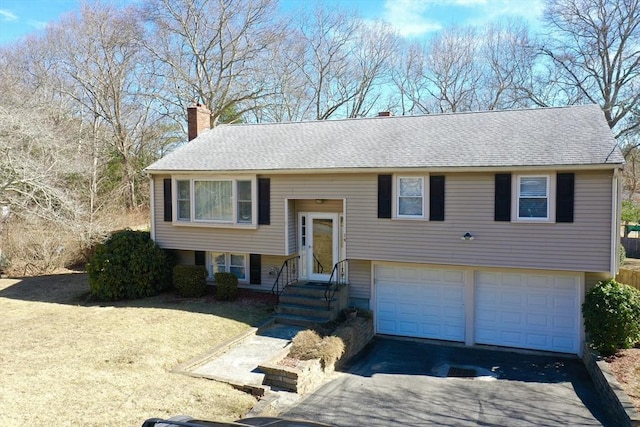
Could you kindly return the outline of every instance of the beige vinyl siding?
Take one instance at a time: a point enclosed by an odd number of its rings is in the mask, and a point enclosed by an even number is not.
[[[377,219],[377,183],[375,175],[366,176],[366,180],[356,182],[355,189],[347,197],[347,258],[439,264],[586,271],[609,271],[611,216],[611,171],[575,172],[575,223],[514,223],[494,221],[494,173],[445,173],[445,221]],[[459,239],[467,231],[476,237],[472,242]]]
[[[315,198],[311,200],[295,200],[296,212],[311,212],[334,213],[342,213],[343,207],[343,200],[332,200],[318,199],[323,201],[322,203],[318,204]]]
[[[587,292],[593,288],[598,282],[602,281],[606,281],[612,278],[608,273],[601,272],[603,273],[585,273],[585,291]]]
[[[609,271],[610,253],[612,171],[577,171],[575,175],[575,202],[574,223],[514,223],[494,221],[494,173],[445,173],[445,221],[377,219],[377,174],[271,175],[271,225],[252,230],[196,227],[180,227],[162,221],[162,176],[156,177],[155,194],[156,205],[155,216],[156,239],[164,248],[229,251],[285,256],[285,199],[297,200],[295,208],[300,209],[300,198],[314,204],[316,198],[326,199],[326,205],[330,206],[329,201],[346,199],[346,258],[352,259],[469,266],[603,272]],[[297,212],[293,219],[289,208],[289,243],[291,247],[296,234]],[[467,231],[476,237],[472,242],[459,239]]]
[[[371,295],[371,261],[359,260],[354,259],[349,261],[349,272],[348,270],[350,291],[349,293],[351,298],[363,298],[368,299]]]
[[[494,174],[467,173],[445,174],[445,222],[378,219],[376,215],[377,186],[373,176],[369,188],[362,188],[364,195],[348,202],[348,257],[394,261],[498,267],[532,268],[581,271],[609,271],[611,216],[611,171],[603,172],[577,172],[575,180],[575,214],[573,223],[514,223],[494,221]],[[469,231],[476,239],[470,241],[460,240],[460,236]]]
[[[277,275],[277,273],[280,269],[284,261],[288,257],[282,256],[263,255],[261,258],[261,285],[252,285],[252,288],[267,291],[271,291]],[[274,274],[269,274],[273,268]]]
[[[156,206],[154,210],[155,230],[155,240],[161,247],[173,249],[247,253],[276,254],[284,254],[285,248],[285,214],[283,198],[274,195],[272,186],[271,225],[261,225],[254,229],[198,226],[190,226],[174,225],[163,220],[163,179],[170,176],[155,176],[154,194]]]

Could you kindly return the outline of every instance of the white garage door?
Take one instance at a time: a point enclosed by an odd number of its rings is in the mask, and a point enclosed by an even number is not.
[[[580,282],[579,275],[532,274],[505,272],[477,271],[475,275],[475,339],[476,343],[571,353],[578,353],[580,322],[579,290]]]
[[[464,294],[464,272],[460,270],[384,265],[375,265],[376,301],[376,325],[377,333],[415,337],[460,341],[465,340]]]

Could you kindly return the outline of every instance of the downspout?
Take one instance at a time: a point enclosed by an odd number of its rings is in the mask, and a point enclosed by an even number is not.
[[[619,270],[620,238],[620,225],[621,217],[620,219],[621,207],[621,183],[619,178],[620,172],[620,168],[615,168],[613,172],[612,185],[612,203],[611,210],[612,214],[611,223],[612,227],[611,234],[611,249],[610,272],[612,278],[615,278]]]
[[[150,236],[153,241],[157,240],[156,239],[155,232],[155,186],[153,174],[149,174],[150,194]]]

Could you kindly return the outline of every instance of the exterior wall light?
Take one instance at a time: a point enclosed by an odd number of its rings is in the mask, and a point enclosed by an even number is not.
[[[461,240],[470,241],[470,240],[474,240],[474,236],[469,232],[466,232],[461,238]]]

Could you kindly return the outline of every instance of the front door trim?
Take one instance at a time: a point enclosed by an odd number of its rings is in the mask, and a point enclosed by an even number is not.
[[[313,212],[300,212],[298,217],[299,231],[299,241],[301,270],[299,275],[303,279],[325,281],[329,280],[333,266],[339,261],[340,251],[339,227],[340,229],[339,213]],[[331,220],[333,225],[331,236],[332,256],[331,265],[325,266],[322,273],[314,273],[313,230],[315,219]]]

